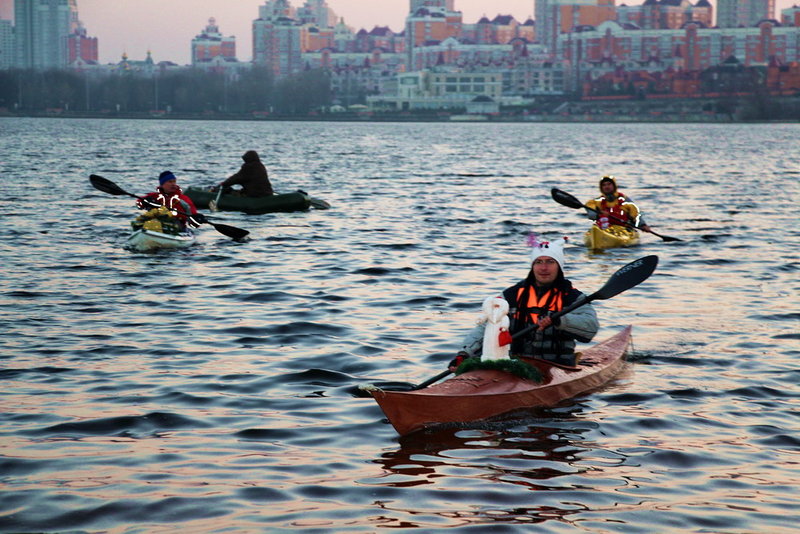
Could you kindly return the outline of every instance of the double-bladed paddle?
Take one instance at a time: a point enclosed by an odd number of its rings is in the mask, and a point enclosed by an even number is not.
[[[96,189],[109,194],[117,196],[129,196],[156,207],[159,206],[148,201],[144,198],[128,192],[119,187],[117,184],[103,177],[93,174],[90,177],[90,182]],[[240,228],[224,224],[214,223],[201,214],[194,215],[182,212],[178,212],[183,215],[194,217],[198,222],[210,224],[219,232],[233,239],[238,240],[242,239],[247,236],[250,232]]]
[[[554,319],[562,316],[578,308],[595,300],[603,300],[611,298],[625,291],[634,287],[649,278],[654,271],[658,263],[658,255],[649,255],[629,263],[616,271],[598,291],[577,300],[573,304],[549,316]],[[389,386],[380,388],[387,391],[415,391],[426,387],[449,375],[451,371],[447,370],[417,385],[408,384],[408,387],[400,386]],[[539,326],[531,325],[513,334],[512,339],[524,336]],[[363,397],[371,396],[368,391],[377,386],[366,386],[359,389],[365,393]]]
[[[600,211],[596,209],[588,207],[575,197],[567,192],[555,188],[551,188],[551,197],[557,202],[565,206],[575,209],[580,209],[584,208],[594,212],[599,215]],[[645,230],[629,221],[623,221],[612,216],[610,217],[631,228],[648,232],[658,237],[667,242],[681,241],[680,239],[673,237],[661,235],[652,230]]]

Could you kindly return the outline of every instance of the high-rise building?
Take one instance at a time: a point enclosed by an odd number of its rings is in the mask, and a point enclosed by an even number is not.
[[[299,72],[302,68],[302,45],[301,34],[302,26],[293,18],[294,10],[287,0],[267,0],[266,4],[259,7],[259,18],[253,21],[253,64],[266,66],[277,79]]]
[[[713,27],[713,5],[707,0],[699,0],[693,5],[687,0],[645,0],[644,4],[631,6],[622,4],[616,8],[617,20],[620,24],[633,24],[644,30],[657,29],[679,29],[689,22],[699,22],[708,27]]]
[[[192,65],[196,65],[198,62],[205,61],[221,56],[224,58],[236,58],[236,47],[235,36],[225,37],[219,32],[219,28],[216,24],[216,20],[212,17],[203,31],[194,38],[191,43],[191,55]]]
[[[0,0],[0,19],[5,20],[9,20],[13,22],[14,0]]]
[[[410,0],[410,7],[409,12],[413,12],[412,13],[421,7],[436,7],[443,8],[450,11],[456,10],[454,4],[455,0]]]
[[[336,15],[332,9],[327,5],[326,0],[306,0],[305,4],[301,7],[297,9],[296,15],[299,21],[304,24],[313,24],[321,28],[332,28],[337,19]]]
[[[15,44],[17,52],[16,66],[23,68],[41,69],[66,67],[69,62],[69,52],[66,39],[78,28],[78,14],[76,0],[15,0],[14,8],[15,22]]]
[[[717,5],[717,25],[721,28],[752,27],[762,20],[774,18],[775,8],[775,0],[718,0]]]
[[[789,26],[800,26],[800,6],[795,5],[791,7],[781,10],[781,24]]]
[[[0,70],[5,70],[13,67],[15,57],[13,33],[13,28],[10,20],[0,19]]]
[[[568,33],[581,26],[595,26],[607,20],[615,20],[616,16],[615,4],[614,0],[535,0],[535,11],[536,33],[538,41],[543,44],[553,53],[557,53],[558,36],[564,33]]]
[[[79,21],[78,27],[67,37],[68,63],[71,64],[78,59],[80,59],[87,63],[98,63],[98,41],[96,37],[88,37],[86,30]]]
[[[412,71],[421,68],[422,62],[421,58],[415,55],[415,49],[424,44],[432,42],[440,42],[452,37],[460,37],[463,30],[463,16],[461,12],[453,10],[453,0],[425,0],[421,5],[415,6],[418,2],[411,0],[412,11],[406,17],[405,32],[405,47],[407,55],[407,68]]]

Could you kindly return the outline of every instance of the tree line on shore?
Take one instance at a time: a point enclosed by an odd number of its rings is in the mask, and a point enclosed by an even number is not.
[[[310,70],[276,81],[268,69],[256,67],[243,72],[234,79],[215,73],[196,70],[146,76],[124,73],[100,76],[94,74],[65,70],[49,70],[43,71],[15,69],[0,71],[0,108],[21,113],[51,110],[94,113],[103,112],[133,113],[164,112],[193,114],[214,113],[249,114],[256,112],[271,112],[285,114],[306,114],[315,109],[330,106],[336,95],[332,94],[330,80],[323,70]]]
[[[360,87],[344,87],[338,92],[333,86],[328,72],[322,69],[310,70],[288,77],[276,80],[270,71],[262,67],[254,67],[233,78],[216,73],[197,70],[190,70],[146,76],[129,72],[102,75],[68,70],[0,70],[0,112],[24,114],[58,113],[79,114],[147,114],[259,116],[266,115],[291,116],[306,116],[338,104],[364,103],[365,93]],[[703,104],[704,108],[737,120],[800,120],[800,94],[790,97],[772,97],[758,85],[745,96],[731,94]],[[636,102],[617,102],[609,101],[583,102],[581,113],[605,110],[611,114],[648,117],[665,104],[640,95]],[[536,114],[556,109],[566,101],[581,102],[581,98],[554,97],[537,98],[534,105],[505,107],[502,111],[504,115]],[[414,116],[424,116],[427,112],[416,110]],[[438,116],[437,110],[429,110],[427,115]]]

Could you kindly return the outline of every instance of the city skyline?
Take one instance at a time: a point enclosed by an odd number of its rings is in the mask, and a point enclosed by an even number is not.
[[[168,4],[160,0],[121,1],[111,4],[105,0],[78,0],[79,15],[90,36],[97,37],[99,42],[99,60],[101,64],[118,62],[124,53],[133,59],[143,59],[149,50],[155,61],[172,61],[179,64],[190,64],[190,41],[203,30],[212,16],[223,35],[236,37],[236,56],[241,61],[250,61],[252,57],[252,21],[258,17],[258,7],[264,4],[264,0],[170,0]],[[329,7],[350,26],[356,30],[363,29],[370,30],[376,26],[387,26],[395,32],[402,31],[409,4],[408,0],[384,0],[366,3],[362,0],[327,0]],[[488,8],[486,0],[456,0],[456,8],[464,13],[464,22],[473,23],[483,16],[512,15],[521,22],[533,17],[534,0],[495,0]],[[779,19],[780,11],[795,4],[797,0],[777,0],[775,17]],[[303,4],[303,0],[291,0],[292,6],[297,7]],[[643,3],[638,0],[627,4],[636,5]]]
[[[114,3],[113,7],[105,0],[77,0],[80,17],[90,35],[98,38],[101,63],[118,62],[123,52],[132,58],[143,58],[149,49],[155,61],[170,60],[182,65],[190,63],[190,41],[205,28],[209,18],[214,17],[222,35],[236,37],[237,59],[249,62],[252,58],[252,21],[258,17],[258,7],[264,5],[265,0],[170,0],[168,5],[161,0],[144,0]],[[365,2],[361,0],[327,0],[328,6],[350,26],[357,30],[363,28],[370,30],[375,26],[387,26],[395,32],[402,32],[409,5],[409,0],[382,0],[378,2]],[[465,21],[474,23],[485,14],[492,17],[498,14],[511,14],[523,22],[533,15],[533,0],[497,0],[487,9],[485,0],[456,0],[456,8],[463,12]],[[294,7],[300,7],[305,0],[290,0]],[[146,13],[159,13],[160,19],[154,19]],[[171,31],[173,36],[166,35]]]

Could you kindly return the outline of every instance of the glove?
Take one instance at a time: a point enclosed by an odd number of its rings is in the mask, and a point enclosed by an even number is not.
[[[469,358],[469,354],[464,351],[459,351],[454,359],[448,364],[448,368],[456,368],[461,365],[465,359]]]
[[[552,327],[556,327],[560,326],[561,322],[561,317],[551,317],[557,312],[550,311],[548,312],[547,313],[547,317],[550,317],[552,322]]]
[[[192,214],[187,219],[187,223],[194,228],[199,227],[201,223],[205,222],[205,217],[201,214]]]

